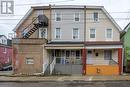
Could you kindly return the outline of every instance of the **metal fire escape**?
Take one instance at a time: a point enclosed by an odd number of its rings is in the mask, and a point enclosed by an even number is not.
[[[22,38],[29,38],[34,32],[40,28],[43,28],[48,26],[48,18],[44,15],[40,15],[34,19],[31,23],[31,24],[28,25],[23,31]]]

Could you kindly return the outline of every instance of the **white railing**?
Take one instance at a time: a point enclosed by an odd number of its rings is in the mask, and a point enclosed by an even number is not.
[[[43,72],[42,73],[44,74],[49,64],[48,63],[44,63],[43,66]]]
[[[107,60],[99,59],[93,58],[95,59],[87,59],[87,64],[102,65],[108,65],[115,64],[117,63],[112,60]]]
[[[51,75],[53,71],[56,63],[56,59],[55,57],[50,65],[50,73]]]

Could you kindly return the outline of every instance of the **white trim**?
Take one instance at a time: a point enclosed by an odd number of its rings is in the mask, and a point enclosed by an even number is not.
[[[74,13],[74,22],[80,22],[80,13],[81,12],[76,12]],[[79,21],[75,21],[75,19],[76,15],[75,14],[78,14],[79,14],[78,17],[79,15]]]
[[[89,31],[89,41],[96,41],[96,29],[94,28],[90,28]],[[90,38],[90,31],[91,29],[95,29],[95,38]]]
[[[79,28],[77,28],[78,30],[78,38],[74,39],[73,37],[73,33],[74,27],[72,30],[72,39],[75,40],[79,39]]]
[[[86,49],[113,49],[122,48],[124,46],[120,45],[98,45],[100,46],[95,45],[93,46],[86,46]]]
[[[61,12],[55,12],[55,22],[61,22],[62,20],[62,16]],[[61,14],[60,15],[61,20],[59,21],[56,20],[57,16],[57,13]]]
[[[108,41],[113,41],[113,29],[112,28],[108,28],[106,29],[105,30],[105,40]],[[107,29],[111,29],[112,30],[112,34],[111,38],[107,38]]]
[[[73,49],[83,49],[85,47],[78,46],[74,47],[70,46],[72,47],[65,46],[67,47],[63,46],[45,46],[45,49],[69,49],[67,50],[71,49],[75,50]]]
[[[84,5],[52,5],[51,8],[84,8]]]
[[[34,58],[32,57],[26,57],[25,62],[25,64],[29,65],[32,64],[30,65],[34,64]],[[31,59],[31,60],[30,61],[30,59]]]
[[[29,16],[33,11],[33,8],[31,8],[25,15],[19,22],[13,30],[14,31],[16,31],[19,27]]]

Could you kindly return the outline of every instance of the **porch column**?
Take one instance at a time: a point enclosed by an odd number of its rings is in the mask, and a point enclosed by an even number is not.
[[[119,74],[123,73],[122,72],[122,48],[118,48],[118,60],[119,70]]]
[[[86,53],[86,49],[84,49],[86,48],[82,49],[82,72],[84,76],[86,73],[86,58],[87,54]]]

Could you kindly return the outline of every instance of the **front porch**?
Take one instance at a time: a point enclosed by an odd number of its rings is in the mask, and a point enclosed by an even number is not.
[[[49,51],[50,52],[49,55],[49,74],[54,74],[54,75],[58,74],[63,75],[67,75],[78,74],[82,75],[82,52],[83,44],[80,42],[74,42],[76,43],[68,42],[69,43],[58,42],[52,43],[52,42],[50,43],[46,45],[45,44],[45,49]]]
[[[87,52],[86,67],[86,75],[119,75],[119,71],[118,58],[118,49],[88,49]]]
[[[68,75],[77,74],[81,74],[82,76],[82,58],[81,49],[54,49],[52,50],[51,51],[51,58],[50,60],[52,61],[50,65],[50,70],[51,74],[59,74]],[[52,68],[52,64],[53,66],[53,71]],[[53,63],[54,62],[56,63]]]
[[[86,44],[85,51],[86,49],[86,54],[83,55],[86,55],[86,66],[84,68],[86,76],[87,75],[118,75],[122,74],[122,64],[123,66],[122,61],[123,61],[122,58],[122,43],[120,42],[87,42]]]

